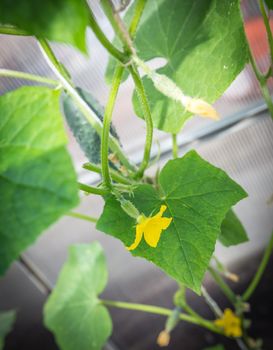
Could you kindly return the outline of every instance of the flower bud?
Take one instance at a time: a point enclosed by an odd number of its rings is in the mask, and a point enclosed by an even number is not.
[[[169,345],[170,339],[170,334],[165,330],[164,330],[160,332],[157,338],[157,343],[160,347],[164,347]]]
[[[225,277],[232,281],[236,283],[239,281],[239,276],[237,274],[229,272],[228,270],[225,274]]]
[[[188,96],[184,96],[184,97],[181,101],[185,108],[185,109],[194,114],[196,114],[202,117],[206,117],[215,120],[219,120],[219,116],[217,112],[213,107],[212,105],[201,99],[193,98]]]

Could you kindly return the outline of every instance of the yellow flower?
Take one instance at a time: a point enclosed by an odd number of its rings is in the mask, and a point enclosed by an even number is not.
[[[215,120],[219,120],[219,116],[216,110],[210,104],[203,100],[202,99],[194,98],[188,96],[184,96],[182,104],[184,105],[187,110],[202,117],[206,117]]]
[[[241,320],[238,316],[236,316],[232,310],[228,308],[224,310],[224,314],[221,318],[214,321],[215,325],[219,327],[220,328],[222,328],[226,336],[235,337],[241,337],[242,335]]]
[[[136,231],[136,235],[135,240],[131,246],[127,247],[128,250],[132,250],[136,249],[140,242],[143,236],[148,245],[154,248],[156,247],[159,241],[162,231],[168,228],[173,218],[169,218],[161,217],[167,208],[165,205],[161,205],[160,211],[155,215],[151,217],[147,217],[143,215],[140,215],[137,220]]]

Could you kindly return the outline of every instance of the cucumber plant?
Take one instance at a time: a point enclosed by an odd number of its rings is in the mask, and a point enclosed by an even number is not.
[[[157,339],[159,346],[168,345],[171,332],[180,321],[189,322],[235,340],[241,349],[261,349],[261,342],[248,336],[249,323],[245,319],[246,303],[254,291],[267,264],[273,245],[273,235],[255,276],[245,292],[239,296],[232,291],[222,276],[236,280],[237,276],[229,272],[213,254],[217,240],[227,247],[248,241],[248,236],[232,208],[237,203],[247,197],[247,193],[222,170],[207,162],[194,149],[179,158],[176,137],[188,120],[196,115],[218,121],[219,115],[212,105],[225,91],[247,64],[251,63],[269,112],[273,118],[273,105],[267,82],[273,75],[273,39],[269,21],[269,11],[273,9],[272,0],[258,0],[268,39],[270,66],[265,74],[260,72],[245,35],[239,0],[142,0],[113,2],[109,0],[100,0],[100,6],[116,34],[112,43],[103,32],[91,8],[85,0],[47,0],[38,3],[34,0],[22,0],[15,6],[8,0],[0,0],[0,33],[8,35],[33,36],[41,53],[55,75],[54,79],[1,68],[0,77],[11,77],[34,81],[36,85],[24,86],[0,96],[0,190],[1,198],[0,221],[0,271],[3,275],[8,267],[50,225],[66,214],[95,223],[97,229],[122,241],[132,255],[142,257],[155,264],[178,283],[173,310],[151,305],[134,304],[124,301],[104,300],[100,296],[107,283],[107,269],[102,247],[97,243],[72,246],[56,285],[44,308],[44,320],[46,327],[52,331],[60,348],[64,350],[84,349],[100,349],[112,333],[112,322],[107,308],[114,307],[166,315],[166,326]],[[72,45],[83,54],[87,54],[85,35],[88,26],[102,45],[110,54],[105,79],[111,86],[107,103],[104,109],[90,93],[75,85],[67,69],[56,57],[49,42],[54,41]],[[125,153],[112,122],[112,114],[119,88],[130,75],[135,85],[132,101],[136,116],[143,119],[146,125],[146,136],[141,164],[133,164]],[[66,148],[67,138],[63,125],[63,116],[89,161],[83,168],[101,175],[101,181],[96,187],[77,182],[77,176]],[[151,149],[154,128],[167,132],[173,140],[173,157],[154,176],[146,175],[151,162]],[[79,204],[79,191],[104,198],[104,207],[99,219],[70,211]],[[232,305],[230,309],[221,310],[202,285],[204,275],[208,270]],[[186,287],[204,297],[216,316],[213,320],[205,319],[190,307],[185,296]],[[15,317],[13,312],[10,317],[0,313],[0,337],[5,337]],[[164,58],[165,65],[155,70],[151,68],[148,61],[154,58]],[[209,264],[212,260],[216,262],[213,267]],[[214,348],[224,349],[221,344]]]

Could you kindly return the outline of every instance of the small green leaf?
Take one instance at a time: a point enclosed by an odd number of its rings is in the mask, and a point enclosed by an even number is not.
[[[233,210],[229,210],[225,218],[222,223],[221,227],[221,231],[219,236],[218,238],[223,245],[229,247],[227,246],[237,245],[241,243],[244,243],[248,241],[248,237],[246,232],[242,224],[237,216],[234,212]]]
[[[190,1],[172,0],[151,0],[147,2],[136,36],[135,44],[138,55],[142,60],[147,61],[156,58],[166,59],[166,65],[158,70],[158,73],[164,74],[173,80],[186,95],[201,98],[211,103],[220,97],[244,67],[248,60],[248,52],[239,5],[240,0],[194,0]],[[185,111],[180,102],[174,102],[155,89],[151,80],[144,76],[143,80],[145,89],[150,105],[155,127],[170,133],[177,133],[191,114]],[[142,111],[135,91],[133,98],[133,102],[136,114],[143,118]],[[111,59],[106,74],[108,82],[110,81],[115,66],[114,59]],[[133,6],[129,10],[127,15],[128,19],[132,16]]]
[[[77,107],[70,96],[64,93],[63,100],[64,114],[66,118],[68,124],[73,133],[74,136],[81,148],[84,152],[89,161],[96,164],[100,163],[100,147],[101,141],[100,137],[81,112]],[[101,121],[103,120],[104,110],[97,100],[89,93],[83,89],[77,88],[77,91],[88,105],[98,117]],[[110,133],[118,139],[118,136],[114,127],[111,125]]]
[[[78,203],[78,188],[75,173],[69,156],[65,148],[67,141],[63,126],[59,103],[60,92],[54,91],[44,87],[24,87],[0,97],[0,195],[2,204],[0,208],[0,274],[3,274],[12,261],[37,238],[40,233]]]
[[[99,301],[98,296],[105,288],[107,281],[107,271],[105,257],[101,246],[97,242],[89,245],[85,245],[81,244],[70,247],[69,256],[67,261],[63,267],[60,274],[55,288],[48,300],[45,306],[44,313],[44,320],[46,327],[54,333],[58,344],[62,350],[100,350],[112,331],[112,324],[111,319],[107,310]]]
[[[45,0],[41,1],[33,0],[21,0],[16,2],[16,6],[12,1],[6,0],[1,0],[0,5],[0,24],[6,24],[13,25],[28,32],[29,34],[48,39],[54,41],[66,43],[73,45],[82,51],[86,53],[85,33],[88,23],[88,9],[84,0]]]
[[[268,8],[269,9],[273,10],[273,0],[265,0],[266,4]]]
[[[12,310],[11,311],[1,312],[0,313],[0,350],[2,350],[4,347],[4,341],[7,334],[11,331],[16,318],[16,312]]]
[[[190,151],[182,158],[169,161],[162,170],[159,176],[159,183],[160,189],[158,193],[151,185],[139,185],[130,199],[139,211],[148,216],[159,211],[160,205],[165,204],[168,208],[164,216],[173,218],[172,224],[162,233],[157,248],[149,247],[144,240],[132,253],[137,256],[141,256],[154,263],[179,282],[194,290],[195,292],[200,293],[201,282],[214,250],[222,221],[230,207],[247,195],[242,188],[227,176],[225,172],[213,166],[204,160],[194,151]],[[124,212],[114,197],[108,197],[103,212],[97,223],[97,229],[121,239],[127,247],[134,241],[136,222]]]

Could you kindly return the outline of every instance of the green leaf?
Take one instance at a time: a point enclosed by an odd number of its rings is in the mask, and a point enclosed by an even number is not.
[[[266,4],[268,8],[269,9],[273,10],[273,0],[265,0]]]
[[[107,281],[107,273],[105,257],[101,246],[97,242],[89,245],[85,245],[81,244],[70,247],[69,256],[67,261],[63,267],[58,279],[56,287],[46,303],[44,311],[44,320],[46,327],[54,333],[58,344],[62,350],[73,350],[77,349],[86,350],[100,350],[112,331],[112,324],[111,319],[107,310],[100,302],[98,296],[105,288]]]
[[[168,76],[189,96],[202,98],[211,103],[217,100],[223,93],[244,67],[248,60],[248,51],[239,6],[240,0],[194,0],[190,1],[172,0],[149,0],[146,5],[136,36],[135,43],[138,55],[143,61],[148,61],[154,58],[163,58],[167,60],[166,65],[156,71]],[[179,132],[184,122],[192,115],[184,109],[180,103],[172,101],[155,89],[151,80],[144,76],[143,81],[150,106],[155,127],[164,131],[174,133]],[[138,116],[143,117],[141,108],[135,91],[133,99],[134,107]],[[114,65],[112,59],[107,71],[107,77],[110,81]],[[132,16],[132,11],[128,10],[128,18]]]
[[[162,233],[157,248],[149,247],[144,240],[132,253],[137,256],[143,257],[160,267],[169,275],[196,292],[200,293],[201,282],[214,250],[216,241],[219,234],[222,221],[230,207],[247,195],[242,188],[227,176],[225,172],[213,166],[204,160],[194,151],[190,151],[182,158],[169,161],[162,170],[159,176],[159,192],[150,185],[139,185],[130,199],[139,211],[149,216],[159,211],[160,205],[165,204],[168,208],[164,216],[173,218],[172,224]],[[127,247],[134,241],[136,222],[124,212],[114,197],[107,197],[103,212],[97,223],[97,229],[121,239]]]
[[[45,38],[54,41],[71,44],[75,46],[82,51],[86,53],[85,33],[88,22],[88,8],[84,0],[45,0],[41,1],[33,0],[21,0],[16,2],[16,6],[12,1],[6,0],[1,0],[0,5],[0,23],[5,24],[13,25],[28,32],[32,35]]]
[[[63,100],[64,114],[66,118],[68,124],[73,133],[74,136],[81,148],[84,152],[89,161],[96,164],[100,163],[100,151],[101,141],[100,137],[81,112],[77,107],[70,96],[64,93]],[[77,90],[80,95],[88,105],[99,118],[102,122],[104,113],[104,109],[94,97],[89,93],[83,89],[77,88]],[[114,127],[111,125],[110,131],[112,135],[118,139],[118,136]]]
[[[0,350],[2,350],[4,347],[4,341],[7,334],[11,331],[16,318],[16,312],[12,310],[11,311],[1,312],[0,313]]]
[[[13,260],[37,238],[40,233],[78,203],[78,189],[75,173],[69,156],[65,148],[67,142],[59,106],[59,92],[43,87],[24,87],[0,97],[0,184],[0,195],[2,204],[0,208],[0,275],[4,272]]]
[[[223,221],[221,226],[221,230],[220,234],[218,238],[223,245],[228,247],[229,246],[236,245],[247,242],[249,240],[246,232],[242,224],[237,216],[234,212],[233,210],[229,210],[224,220]]]

